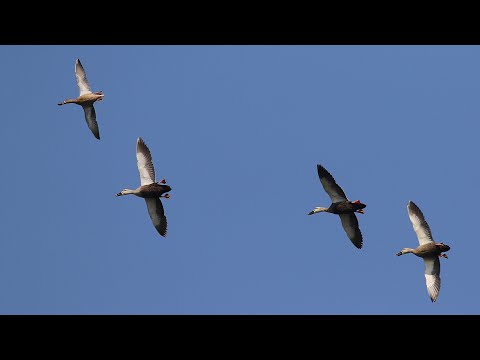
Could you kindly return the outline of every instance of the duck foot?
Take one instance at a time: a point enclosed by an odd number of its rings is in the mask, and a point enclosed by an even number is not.
[[[358,209],[360,210],[356,210],[356,212],[363,214],[364,214],[364,210],[362,209]]]
[[[442,257],[448,259],[448,256],[445,254],[440,254],[439,257]]]
[[[163,195],[159,196],[167,199],[171,198],[170,197],[170,195],[168,194]]]
[[[159,181],[156,183],[162,184],[166,184],[166,179],[163,179]]]

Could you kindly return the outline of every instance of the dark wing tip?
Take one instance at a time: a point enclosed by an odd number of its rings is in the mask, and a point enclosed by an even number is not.
[[[335,181],[334,180],[334,179],[330,172],[325,169],[322,165],[318,164],[317,165],[317,171],[320,178],[327,177],[331,180]]]
[[[162,237],[166,237],[167,233],[167,232],[166,228],[165,230],[161,229],[157,229],[158,232]]]
[[[163,226],[157,228],[158,233],[163,237],[166,237],[167,233],[167,222],[166,217],[163,217]]]
[[[100,136],[98,126],[93,126],[91,127],[89,126],[92,133],[96,139],[100,140]]]
[[[144,155],[151,159],[152,159],[152,156],[149,148],[140,136],[137,139],[137,151],[144,153]]]
[[[420,209],[413,201],[409,201],[407,207],[409,212],[416,214],[421,217],[424,217],[423,213]]]
[[[359,229],[359,235],[356,237],[352,239],[350,239],[354,246],[359,249],[362,249],[363,245],[363,238]]]
[[[145,147],[145,144],[142,138],[138,136],[136,144],[137,152],[143,147]]]
[[[137,147],[138,147],[143,150],[141,151],[145,151],[149,153],[150,153],[150,151],[148,147],[144,141],[141,137],[138,137],[137,140]]]
[[[322,165],[318,164],[317,165],[317,170],[320,171],[327,171]]]

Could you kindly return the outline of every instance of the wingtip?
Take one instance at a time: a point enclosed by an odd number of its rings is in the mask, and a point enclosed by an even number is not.
[[[323,176],[328,175],[326,176],[330,175],[331,176],[330,172],[322,165],[321,164],[317,164],[317,171],[319,175]]]
[[[418,206],[417,204],[412,201],[409,201],[407,207],[409,213],[418,213],[422,215],[423,217],[423,214],[421,210]]]
[[[363,239],[359,239],[361,241],[357,241],[359,240],[357,239],[350,239],[353,245],[358,249],[362,249],[363,247]]]
[[[157,229],[157,231],[159,234],[160,235],[165,238],[167,235],[167,229],[164,229],[163,234],[162,231],[159,229]]]
[[[136,151],[138,152],[145,147],[146,147],[146,145],[142,138],[140,137],[138,137],[136,143]]]

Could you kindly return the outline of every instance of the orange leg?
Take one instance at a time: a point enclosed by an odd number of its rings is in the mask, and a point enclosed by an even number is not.
[[[159,196],[167,199],[171,198],[170,197],[170,195],[169,194],[166,194]]]
[[[166,183],[166,179],[163,179],[157,182],[160,184],[165,184]]]
[[[364,213],[363,209],[358,209],[360,210],[356,210],[356,212],[363,214],[364,214]]]
[[[360,200],[356,200],[356,201],[351,202],[354,203],[360,204],[361,203]]]
[[[445,254],[440,254],[439,257],[443,257],[447,259],[448,259],[448,256]]]

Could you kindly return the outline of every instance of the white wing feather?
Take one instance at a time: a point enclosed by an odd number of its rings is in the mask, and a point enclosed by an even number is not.
[[[137,139],[136,153],[138,170],[139,170],[141,185],[145,185],[150,184],[155,182],[155,172],[152,160],[151,154],[148,148],[141,138]]]
[[[77,84],[79,88],[80,94],[80,96],[91,93],[89,83],[87,79],[86,74],[81,63],[79,59],[77,59],[76,62],[75,67],[75,71]]]
[[[413,227],[418,239],[420,245],[422,245],[434,241],[432,235],[430,228],[428,224],[425,219],[423,214],[416,204],[410,201],[407,206],[409,217],[412,223]]]

